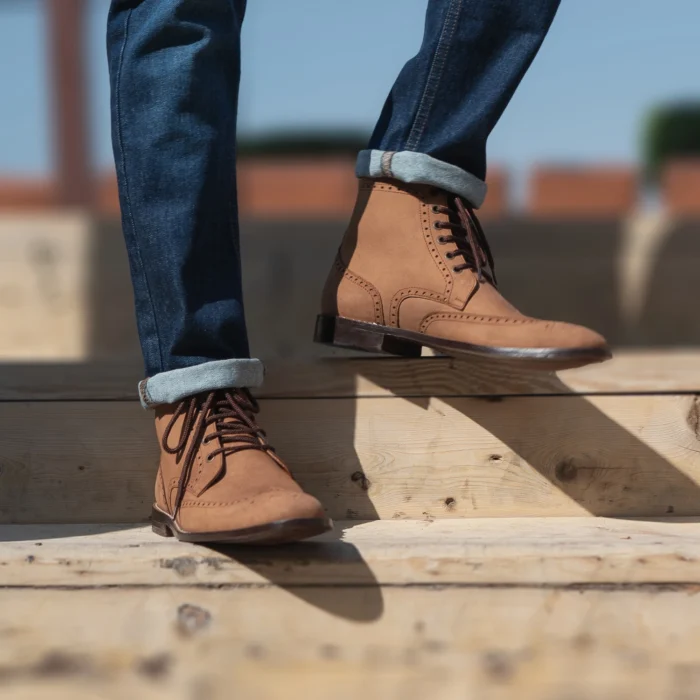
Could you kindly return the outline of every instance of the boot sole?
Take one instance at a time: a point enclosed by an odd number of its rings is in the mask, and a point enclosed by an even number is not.
[[[179,541],[195,543],[243,544],[254,545],[275,545],[296,542],[316,536],[332,530],[333,526],[332,520],[328,518],[306,518],[280,520],[253,527],[227,531],[199,533],[187,532],[180,529],[171,517],[154,506],[151,518],[152,529],[154,533],[164,537],[174,537]]]
[[[314,337],[315,342],[332,346],[375,353],[383,352],[405,357],[416,358],[421,356],[422,347],[428,347],[449,355],[463,355],[491,359],[519,365],[531,369],[550,371],[579,367],[608,360],[612,356],[608,348],[570,348],[566,349],[548,348],[511,348],[483,346],[443,339],[416,332],[339,317],[318,315]]]

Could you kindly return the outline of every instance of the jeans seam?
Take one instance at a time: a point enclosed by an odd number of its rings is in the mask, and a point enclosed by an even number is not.
[[[129,180],[127,172],[126,157],[123,138],[122,119],[121,85],[125,53],[129,35],[130,24],[133,9],[128,9],[124,24],[124,35],[119,57],[115,80],[116,119],[117,139],[119,146],[119,157],[124,187],[124,197],[126,208],[126,213],[133,235],[134,252],[137,257],[139,266],[142,272],[151,311],[156,337],[160,367],[160,371],[163,371],[164,364],[158,324],[155,307],[151,293],[150,287],[136,232],[136,226],[131,203]]]
[[[390,151],[386,151],[382,154],[380,163],[381,171],[383,176],[393,178],[392,163],[394,152]]]
[[[139,382],[138,387],[139,398],[140,398],[143,405],[147,406],[153,403],[150,395],[148,391],[148,380],[143,380]]]
[[[444,22],[436,50],[431,64],[426,83],[419,105],[405,148],[410,151],[417,151],[426,127],[428,118],[437,94],[437,87],[442,77],[446,63],[447,56],[464,0],[451,0]]]

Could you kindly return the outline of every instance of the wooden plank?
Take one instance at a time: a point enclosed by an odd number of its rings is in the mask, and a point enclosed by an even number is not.
[[[279,362],[270,365],[266,373],[266,383],[259,393],[262,397],[280,398],[408,396],[415,397],[578,394],[692,392],[700,389],[700,351],[685,350],[631,351],[618,352],[612,361],[577,369],[551,373],[511,367],[488,360],[439,357],[425,357],[413,360],[400,358],[370,358],[330,359],[290,366]]]
[[[3,325],[0,335],[0,361],[6,363],[0,384],[13,385],[13,365],[18,362],[35,365],[59,357],[66,364],[84,361],[88,351],[86,344],[89,322],[89,256],[90,221],[88,216],[76,213],[32,215],[0,215],[0,313]]]
[[[334,532],[293,547],[263,548],[197,546],[158,537],[148,527],[121,525],[58,525],[0,526],[1,586],[77,588],[85,589],[109,586],[241,587],[266,586],[402,585],[563,587],[622,586],[656,584],[695,584],[700,582],[700,522],[697,518],[648,521],[599,518],[488,518],[471,520],[338,522]]]
[[[537,316],[581,323],[602,332],[616,346],[699,346],[700,330],[692,305],[685,303],[697,290],[698,226],[673,227],[654,250],[628,245],[631,239],[646,238],[618,224],[592,226],[587,222],[546,225],[522,220],[505,222],[489,228],[503,293],[526,312]],[[328,355],[327,349],[311,342],[313,325],[325,277],[343,231],[344,221],[323,223],[296,221],[290,223],[244,222],[241,239],[247,316],[252,350],[266,360],[293,359],[304,360]],[[62,319],[51,321],[51,331],[42,333],[45,346],[38,354],[55,361],[75,359],[64,347],[81,346],[89,359],[133,360],[137,375],[141,373],[128,261],[117,219],[92,218],[82,247],[62,247],[52,274],[61,277],[77,266],[79,278],[89,280],[85,289],[66,286],[60,309]],[[50,325],[42,320],[43,309],[30,303],[22,316],[3,313],[4,338],[15,338],[11,356],[31,362],[38,355],[34,344],[17,337],[31,326],[37,334]],[[14,261],[11,278],[33,281],[35,274],[30,256]],[[0,303],[12,307],[27,298],[26,293],[8,292],[0,285]],[[0,261],[5,260],[15,245],[12,229],[7,237],[0,235]],[[549,284],[533,284],[533,280],[546,277]],[[84,322],[74,327],[73,317]],[[0,279],[10,279],[2,269]]]
[[[303,486],[323,500],[334,519],[383,519],[599,515],[629,516],[700,515],[700,455],[698,398],[692,395],[653,395],[645,396],[546,397],[410,399],[396,398],[264,400],[262,417],[272,441],[292,467]],[[0,404],[0,522],[139,522],[148,518],[158,455],[150,415],[133,402],[18,402]]]
[[[700,392],[700,350],[626,350],[618,352],[612,361],[555,374],[512,369],[492,362],[435,357],[426,357],[414,360],[388,357],[331,358],[312,362],[283,363],[278,361],[267,364],[265,385],[255,393],[262,398],[332,398],[406,396],[415,397],[446,396],[501,396],[534,395],[670,393]],[[126,362],[96,362],[55,364],[19,363],[0,364],[0,401],[37,400],[135,400],[137,383],[142,377],[142,363],[138,360]]]
[[[210,590],[175,588],[70,591],[30,589],[0,591],[0,637],[0,688],[4,698],[28,700],[61,697],[210,699],[241,698],[245,700],[342,700],[391,698],[463,700],[469,698],[544,700],[575,697],[584,700],[676,700],[697,697],[699,675],[700,611],[692,594],[696,589],[655,588],[625,591],[575,591],[514,588],[346,587],[325,587]]]

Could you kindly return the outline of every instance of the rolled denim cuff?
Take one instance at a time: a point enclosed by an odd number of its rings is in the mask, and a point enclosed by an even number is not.
[[[483,180],[456,166],[436,159],[426,154],[409,151],[396,152],[377,150],[364,150],[359,153],[356,166],[356,175],[360,177],[381,178],[392,178],[405,183],[415,183],[435,186],[463,197],[475,208],[479,208],[483,203],[487,192],[487,185]]]
[[[140,400],[143,408],[151,408],[163,404],[170,404],[192,395],[207,391],[230,388],[254,388],[262,385],[264,377],[264,365],[259,359],[230,359],[208,362],[190,367],[163,372],[141,381],[138,386]]]

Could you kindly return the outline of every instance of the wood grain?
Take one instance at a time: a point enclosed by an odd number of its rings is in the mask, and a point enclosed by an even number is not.
[[[0,526],[1,585],[6,586],[77,588],[83,589],[118,586],[178,587],[317,586],[353,585],[364,586],[441,585],[551,587],[640,586],[650,584],[695,584],[700,582],[700,519],[679,519],[650,521],[582,518],[534,518],[416,521],[337,522],[334,532],[292,547],[251,548],[197,546],[155,536],[149,526],[61,525]]]
[[[173,588],[72,591],[29,589],[0,591],[0,637],[11,642],[0,645],[0,693],[11,700],[42,700],[46,698],[150,698],[227,700],[234,696],[243,700],[341,700],[397,698],[403,700],[485,698],[492,700],[612,699],[672,700],[697,697],[699,676],[700,611],[689,590],[658,587],[628,591],[576,591],[515,588],[356,587],[351,586],[212,590]]]
[[[383,519],[597,515],[631,516],[700,515],[700,409],[694,395],[653,395],[645,396],[591,396],[514,397],[495,400],[480,398],[265,399],[261,416],[273,442],[304,486],[323,500],[334,519]],[[149,515],[158,453],[150,415],[132,402],[0,402],[0,522],[143,522]]]
[[[700,392],[700,350],[627,351],[618,352],[612,361],[556,374],[528,371],[481,360],[463,360],[427,356],[416,360],[386,357],[332,358],[310,362],[285,363],[278,361],[267,364],[265,385],[256,392],[261,398],[334,398],[402,396],[411,397],[444,396],[549,395],[623,393],[667,393]],[[136,384],[142,377],[141,362],[97,362],[52,364],[22,363],[0,364],[0,401],[37,400],[136,400]]]

